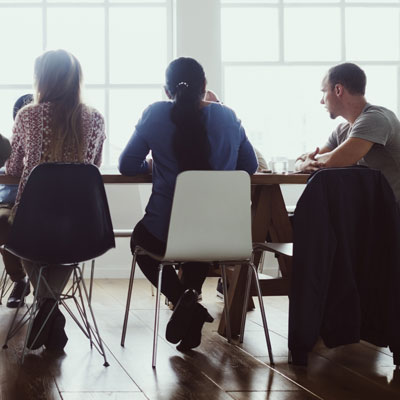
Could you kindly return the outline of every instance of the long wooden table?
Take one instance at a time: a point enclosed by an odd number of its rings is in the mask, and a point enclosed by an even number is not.
[[[292,230],[280,188],[280,184],[305,184],[310,175],[304,174],[289,174],[285,175],[269,174],[256,174],[251,177],[252,191],[252,236],[254,242],[263,242],[268,238],[275,242],[292,242]],[[241,315],[247,272],[245,268],[237,267],[231,275],[228,294],[232,334],[233,338],[240,333]],[[282,278],[262,280],[261,285],[263,295],[287,295],[288,291],[291,267],[291,260],[281,255],[278,260]],[[125,176],[117,174],[102,174],[104,184],[131,184],[152,183],[151,175]],[[0,183],[7,184],[18,184],[19,178],[4,175],[0,175]],[[218,330],[220,334],[225,335],[225,321],[222,317]]]
[[[264,174],[257,174],[251,177],[252,191],[252,236],[253,242],[263,242],[267,240],[274,242],[292,242],[292,228],[281,191],[280,184],[306,184],[309,174],[290,174],[286,175]],[[232,337],[238,336],[240,332],[242,313],[243,301],[247,276],[247,268],[236,267],[230,276],[228,294],[228,302],[229,306]],[[281,274],[281,278],[271,279],[261,279],[260,284],[263,295],[287,295],[289,291],[289,287],[291,267],[291,258],[282,256],[278,256],[278,261]],[[221,318],[218,331],[221,335],[225,335],[225,319]],[[260,255],[256,255],[255,260],[257,266],[260,259]],[[256,295],[255,288],[252,288],[252,296]]]

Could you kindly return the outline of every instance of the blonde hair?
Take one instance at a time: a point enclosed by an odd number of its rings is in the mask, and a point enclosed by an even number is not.
[[[50,121],[50,125],[52,132],[52,139],[49,148],[49,154],[44,155],[50,161],[83,162],[83,142],[81,114],[82,114],[81,91],[82,73],[79,61],[71,54],[64,50],[52,50],[46,52],[36,59],[35,64],[35,82],[36,90],[35,99],[37,103],[43,103],[47,102],[51,103]]]

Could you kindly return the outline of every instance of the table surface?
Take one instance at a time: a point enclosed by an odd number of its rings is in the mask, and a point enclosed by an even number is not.
[[[305,184],[309,176],[308,174],[272,174],[260,173],[251,176],[251,183],[254,185],[285,184]],[[134,184],[147,183],[151,183],[152,179],[151,175],[124,176],[119,174],[102,174],[103,180],[105,184],[121,184],[130,183]],[[0,184],[18,184],[20,178],[7,175],[0,175]]]

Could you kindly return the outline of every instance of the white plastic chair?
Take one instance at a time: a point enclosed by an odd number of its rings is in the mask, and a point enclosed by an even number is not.
[[[252,269],[255,278],[270,361],[273,365],[273,356],[258,277],[257,270],[252,261],[250,178],[245,171],[186,171],[177,176],[165,255],[160,255],[151,253],[137,245],[134,251],[121,342],[122,347],[125,342],[134,275],[137,255],[145,254],[159,261],[159,269],[154,327],[152,367],[156,367],[157,345],[159,324],[160,294],[163,266],[168,265],[176,265],[183,262],[193,261],[202,262],[218,262],[221,266],[224,292],[226,328],[227,338],[231,342],[231,334],[227,291],[226,266],[246,264]]]

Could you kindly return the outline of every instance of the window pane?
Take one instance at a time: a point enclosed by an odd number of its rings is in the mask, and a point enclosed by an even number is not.
[[[82,3],[82,0],[47,0],[48,3]],[[85,3],[104,3],[104,0],[84,0]]]
[[[47,48],[52,49],[62,48],[69,51],[77,57],[81,64],[85,82],[88,83],[104,83],[104,77],[104,13],[103,9],[91,8],[77,8],[48,8],[48,31]]]
[[[117,165],[119,156],[126,145],[134,130],[135,126],[146,107],[154,102],[162,99],[162,88],[158,89],[114,89],[110,90],[110,118],[109,122],[110,160],[111,165]]]
[[[246,2],[245,0],[220,0],[222,4],[242,4],[246,5],[249,1]],[[251,0],[251,3],[269,4],[274,3],[272,4],[278,3],[278,0]]]
[[[346,9],[346,57],[355,60],[377,60],[386,61],[399,59],[399,42],[398,38],[399,28],[399,9],[395,8],[350,8]]]
[[[33,80],[34,59],[42,53],[42,13],[40,9],[36,8],[0,8],[0,50],[1,57],[0,66],[0,83],[7,84],[15,82],[21,84],[31,84]]]
[[[164,3],[167,1],[165,0],[109,0],[110,3]]]
[[[105,94],[104,89],[92,89],[84,88],[83,92],[82,93],[82,98],[83,102],[89,106],[93,107],[99,111],[104,117],[105,115]]]
[[[285,59],[288,61],[334,61],[340,59],[341,51],[340,42],[341,32],[340,28],[341,24],[339,8],[289,8],[284,10]]]
[[[164,73],[167,62],[167,46],[166,9],[157,7],[145,8],[138,8],[119,8],[110,10],[110,79],[112,83],[162,83],[164,79]]]
[[[345,0],[346,2],[351,3],[374,3],[379,5],[383,2],[388,3],[399,3],[399,0],[385,0],[381,1],[373,0]]]
[[[229,8],[221,10],[221,25],[222,61],[274,61],[278,60],[278,12],[276,9],[264,8]]]
[[[398,105],[397,102],[398,82],[397,73],[397,67],[389,66],[365,66],[361,65],[367,76],[366,97],[368,102],[386,107],[390,109],[396,113]]]
[[[332,129],[341,121],[329,119],[329,115],[320,103],[321,95],[321,81],[329,66],[319,67],[314,66],[304,67],[275,66],[271,67],[225,67],[225,104],[233,108],[241,120],[246,131],[253,145],[261,151],[266,158],[277,155],[295,158],[300,154],[311,150],[316,146],[324,145]]]
[[[342,0],[284,0],[285,3],[317,3],[321,4],[332,3],[337,3],[341,1]]]

